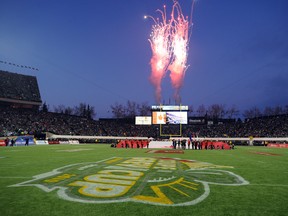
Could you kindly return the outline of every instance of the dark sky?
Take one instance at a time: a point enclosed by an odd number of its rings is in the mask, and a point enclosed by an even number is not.
[[[74,106],[82,102],[87,103],[95,107],[97,114],[96,118],[111,117],[110,106],[116,103],[125,104],[129,100],[141,103],[155,104],[154,89],[149,80],[151,51],[148,39],[151,32],[152,20],[142,19],[147,14],[157,17],[156,9],[161,9],[165,3],[171,9],[172,0],[107,0],[103,1],[93,0],[0,0],[0,60],[39,68],[39,71],[31,70],[0,64],[0,69],[18,73],[36,76],[38,81],[42,98],[51,107],[59,105]],[[194,25],[189,47],[188,68],[180,94],[184,105],[191,105],[195,108],[202,104],[208,106],[212,104],[224,104],[227,108],[235,105],[238,109],[243,110],[256,106],[263,109],[265,106],[288,105],[288,0],[196,0],[193,17]],[[163,103],[173,102],[173,90],[170,83],[170,79],[167,74],[162,83],[162,91]],[[192,0],[179,0],[185,15],[189,15]]]

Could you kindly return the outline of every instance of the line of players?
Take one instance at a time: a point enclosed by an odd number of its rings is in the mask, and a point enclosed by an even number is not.
[[[197,150],[197,149],[201,150],[202,148],[202,143],[200,141],[196,141],[192,140],[192,143],[190,139],[186,140],[187,139],[177,139],[179,140],[173,139],[172,142],[173,149],[181,149],[185,150],[186,148],[189,149],[193,149]],[[187,146],[186,144],[187,142]]]
[[[120,140],[117,145],[116,145],[112,147],[117,147],[118,145],[118,148],[142,148],[146,147],[149,148],[149,141],[147,140]]]

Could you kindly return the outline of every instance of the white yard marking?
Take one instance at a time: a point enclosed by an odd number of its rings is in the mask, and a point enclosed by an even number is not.
[[[0,179],[27,179],[25,178],[29,179],[28,178],[30,179],[31,177],[15,176],[0,176]]]
[[[83,151],[92,150],[90,149],[67,149],[65,150],[57,150],[57,152],[76,152]]]
[[[250,184],[250,186],[261,186],[276,187],[288,187],[288,184]]]

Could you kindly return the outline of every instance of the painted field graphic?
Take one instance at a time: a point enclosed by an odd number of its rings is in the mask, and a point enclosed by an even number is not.
[[[46,192],[57,191],[57,195],[62,199],[76,202],[91,203],[139,202],[154,205],[173,206],[194,205],[202,201],[209,195],[210,191],[209,184],[233,186],[238,186],[250,184],[246,180],[232,172],[223,169],[234,168],[227,166],[222,166],[196,161],[171,158],[145,157],[138,157],[126,158],[115,157],[105,160],[96,162],[72,164],[35,176],[30,180],[9,187],[35,186]]]

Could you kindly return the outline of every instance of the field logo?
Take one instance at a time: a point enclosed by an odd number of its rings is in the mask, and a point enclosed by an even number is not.
[[[97,162],[74,164],[59,168],[47,173],[34,176],[32,180],[26,181],[9,187],[31,186],[35,186],[47,192],[56,190],[59,197],[66,200],[85,203],[104,203],[127,202],[138,202],[155,205],[172,206],[181,206],[194,205],[202,201],[209,195],[210,191],[209,184],[219,185],[236,186],[245,185],[249,184],[246,180],[232,172],[220,169],[228,169],[233,167],[213,165],[213,164],[189,160],[169,158],[139,157],[125,158],[116,157]]]

